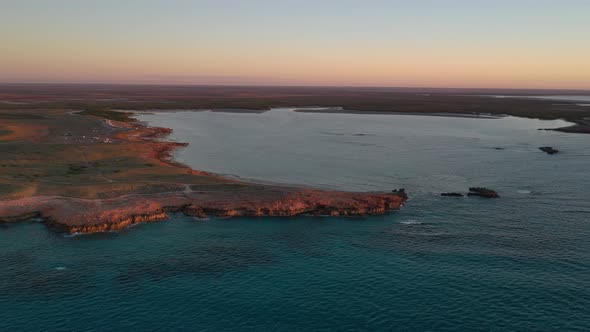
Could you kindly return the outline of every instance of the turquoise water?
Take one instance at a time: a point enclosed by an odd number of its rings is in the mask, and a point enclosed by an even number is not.
[[[564,123],[513,118],[477,119],[407,116],[308,114],[277,110],[263,114],[196,113],[150,114],[141,119],[176,129],[173,139],[191,142],[188,148],[178,152],[177,157],[194,167],[245,178],[300,184],[318,183],[321,187],[356,190],[373,190],[406,187],[412,198],[403,210],[386,216],[362,218],[249,218],[198,220],[178,215],[166,222],[141,225],[121,232],[70,237],[48,231],[42,224],[35,222],[0,226],[0,330],[345,330],[590,330],[590,203],[586,189],[590,187],[590,137],[536,130],[540,127],[557,127]],[[499,190],[502,199],[440,198],[440,191],[465,190],[472,185],[484,185]],[[541,145],[551,145],[563,151],[552,157],[537,150]]]

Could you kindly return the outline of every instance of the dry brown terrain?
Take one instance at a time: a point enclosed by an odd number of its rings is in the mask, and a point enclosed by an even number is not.
[[[341,107],[343,112],[397,113],[401,112],[418,113],[493,114],[545,119],[563,119],[577,123],[577,127],[570,127],[567,131],[589,133],[590,107],[582,106],[575,102],[558,101],[524,98],[492,98],[485,95],[528,96],[557,95],[590,95],[590,91],[558,90],[457,89],[407,88],[306,87],[208,86],[178,86],[130,85],[0,84],[0,109],[23,110],[44,108],[49,109],[66,109],[99,111],[103,110],[188,109],[224,109],[234,111],[263,111],[273,107],[299,107],[306,106]]]
[[[216,216],[290,216],[303,214],[316,215],[358,215],[381,214],[399,208],[406,199],[404,195],[351,193],[250,184],[224,178],[177,164],[170,159],[170,152],[183,144],[156,140],[169,133],[169,129],[147,127],[120,113],[80,113],[73,110],[51,109],[30,109],[26,110],[0,110],[1,125],[0,130],[0,222],[13,222],[41,216],[50,227],[67,232],[93,232],[119,229],[137,223],[166,219],[169,212],[180,212],[197,217]],[[124,121],[111,120],[104,117],[117,118]]]

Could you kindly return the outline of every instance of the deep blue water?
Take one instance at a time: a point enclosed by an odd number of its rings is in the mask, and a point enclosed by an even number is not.
[[[178,121],[187,127],[167,123],[176,129],[175,139],[189,141],[204,152],[201,156],[186,149],[177,156],[194,167],[256,179],[258,172],[268,171],[270,181],[307,184],[316,181],[325,187],[364,190],[405,186],[412,198],[402,211],[379,217],[357,218],[247,218],[198,220],[178,215],[166,222],[141,225],[120,232],[69,237],[48,231],[41,223],[33,222],[0,226],[0,331],[9,330],[462,330],[590,330],[590,201],[586,190],[590,187],[590,140],[588,136],[539,131],[535,128],[562,125],[521,119],[458,119],[423,117],[364,118],[354,115],[318,115],[283,113],[260,115],[241,115],[205,113],[177,113],[173,116],[152,115],[151,121]],[[485,185],[501,191],[502,199],[443,198],[438,195],[443,190],[465,190],[468,185]],[[552,157],[537,150],[539,145],[553,145],[563,152]],[[258,166],[246,156],[258,152]]]

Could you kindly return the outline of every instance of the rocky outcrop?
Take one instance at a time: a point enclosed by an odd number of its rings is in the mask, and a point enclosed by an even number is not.
[[[392,194],[400,197],[406,200],[408,199],[408,197],[406,193],[404,188],[402,188],[398,189],[392,190]]]
[[[464,194],[455,192],[444,192],[446,193],[441,193],[441,196],[452,197],[464,197]]]
[[[548,146],[542,146],[544,147],[539,147],[540,150],[547,153],[548,154],[553,155],[551,154],[555,154],[559,152],[560,151],[552,147]]]
[[[498,198],[500,197],[498,193],[496,191],[489,189],[481,187],[470,187],[469,190],[468,196],[475,196],[487,198]]]
[[[190,216],[201,217],[213,216],[222,217],[257,216],[292,216],[303,215],[354,216],[383,214],[400,208],[408,198],[397,194],[376,194],[327,191],[264,186],[255,193],[251,192],[171,193],[146,196],[129,196],[110,199],[96,200],[56,197],[32,197],[0,202],[0,222],[11,222],[38,217],[42,218],[51,229],[68,233],[89,233],[119,230],[137,224],[164,220],[168,218],[169,213],[183,213]]]

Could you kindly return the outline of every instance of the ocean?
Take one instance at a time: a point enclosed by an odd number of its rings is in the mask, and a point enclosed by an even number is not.
[[[401,115],[325,114],[295,112],[285,108],[258,114],[184,111],[140,114],[138,119],[175,130],[169,139],[191,144],[175,153],[176,159],[192,167],[250,181],[277,183],[356,191],[378,191],[405,188],[411,198],[402,210],[384,216],[349,218],[324,217],[197,219],[175,214],[170,221],[140,225],[120,232],[74,236],[53,233],[36,221],[0,226],[0,330],[432,330],[590,330],[590,202],[587,191],[590,186],[590,136],[539,130],[567,125],[565,121],[546,121],[513,117],[479,118]],[[465,191],[472,186],[484,186],[499,191],[500,199],[440,197],[440,192]],[[537,148],[548,144],[561,152],[550,156]]]

